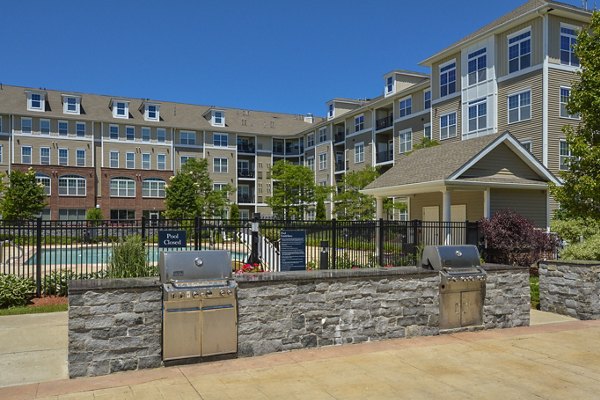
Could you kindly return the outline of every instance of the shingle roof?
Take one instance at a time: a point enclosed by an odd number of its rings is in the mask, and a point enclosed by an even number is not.
[[[247,133],[251,134],[279,136],[288,136],[295,135],[322,121],[321,117],[314,117],[314,124],[304,122],[304,115],[299,115],[247,110],[222,107],[203,106],[155,100],[91,94],[67,91],[38,89],[6,85],[2,85],[0,89],[0,112],[4,114],[54,118],[75,119],[83,121],[102,121],[110,123],[116,123],[184,129]],[[47,94],[46,112],[27,111],[26,91],[41,91]],[[80,96],[82,112],[80,115],[63,114],[62,99],[63,94]],[[129,119],[123,119],[113,118],[111,108],[111,99],[120,99],[129,101]],[[160,121],[155,122],[145,121],[143,111],[139,109],[145,101],[152,103],[160,104]],[[211,109],[225,110],[226,127],[213,127],[203,115]]]

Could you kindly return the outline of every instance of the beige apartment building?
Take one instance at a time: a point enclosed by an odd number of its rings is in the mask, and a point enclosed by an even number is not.
[[[326,116],[298,115],[193,105],[146,99],[140,99],[1,85],[0,90],[0,170],[33,168],[48,192],[48,205],[43,217],[54,219],[81,219],[88,208],[99,207],[109,219],[157,218],[164,209],[165,184],[188,158],[206,158],[215,187],[230,183],[237,190],[230,200],[238,203],[243,217],[248,218],[255,212],[271,215],[266,199],[272,194],[273,184],[269,169],[279,159],[305,164],[313,170],[316,185],[336,185],[346,173],[374,165],[386,172],[426,137],[443,145],[508,131],[546,168],[556,175],[570,155],[561,128],[566,124],[577,124],[578,118],[567,113],[565,105],[579,66],[571,47],[580,28],[590,21],[590,13],[583,9],[553,1],[530,0],[518,8],[426,59],[421,64],[431,70],[429,74],[401,70],[391,71],[383,76],[383,94],[375,99],[352,99],[336,98],[326,103]],[[419,205],[408,196],[398,196],[396,200],[407,202],[408,211],[393,218],[412,218],[423,216]],[[549,197],[545,210],[547,216],[556,206]],[[481,217],[484,210],[468,216]],[[329,214],[334,204],[328,202]]]

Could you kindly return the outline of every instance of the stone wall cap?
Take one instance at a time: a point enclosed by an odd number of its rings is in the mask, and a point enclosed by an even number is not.
[[[517,271],[521,272],[524,271],[529,270],[529,267],[525,266],[512,265],[504,264],[500,264],[486,263],[481,265],[481,266],[486,272],[507,271]]]
[[[564,260],[560,259],[558,260],[547,260],[539,261],[539,264],[561,265],[578,266],[588,266],[586,267],[600,266],[600,261],[596,260]]]
[[[161,287],[161,284],[158,277],[148,277],[146,278],[130,278],[106,279],[71,280],[68,284],[68,290],[69,294],[91,290],[126,289],[157,287]]]

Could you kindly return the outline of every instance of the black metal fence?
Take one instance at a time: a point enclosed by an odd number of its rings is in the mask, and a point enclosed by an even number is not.
[[[157,266],[160,250],[171,251],[221,249],[230,251],[234,268],[239,269],[246,263],[258,263],[260,269],[267,271],[287,270],[288,256],[282,253],[281,234],[288,231],[302,232],[304,240],[303,256],[306,269],[332,269],[416,265],[420,250],[424,245],[449,243],[456,244],[479,244],[478,223],[403,221],[289,221],[266,219],[251,221],[195,218],[186,220],[148,219],[128,221],[44,221],[40,219],[24,221],[0,221],[0,272],[35,279],[38,296],[49,281],[57,280],[56,275],[67,275],[69,279],[89,279],[106,277],[114,246],[128,236],[139,235],[143,240],[148,266]],[[160,232],[183,231],[186,238],[185,246],[162,249],[159,243]]]

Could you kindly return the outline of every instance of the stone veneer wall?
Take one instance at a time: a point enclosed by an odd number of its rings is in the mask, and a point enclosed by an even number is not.
[[[126,279],[71,281],[69,285],[68,360],[69,377],[75,377],[104,375],[119,371],[158,367],[162,365],[162,314],[162,289],[156,278]]]
[[[583,320],[600,319],[600,261],[565,261],[559,260],[557,261],[544,261],[539,263],[539,276],[540,310],[566,315]]]
[[[484,305],[484,325],[486,329],[507,328],[521,326],[529,326],[530,322],[531,299],[530,295],[529,272],[529,268],[515,267],[511,267],[500,265],[493,265],[489,264],[484,266],[488,274],[486,286],[486,295]]]

